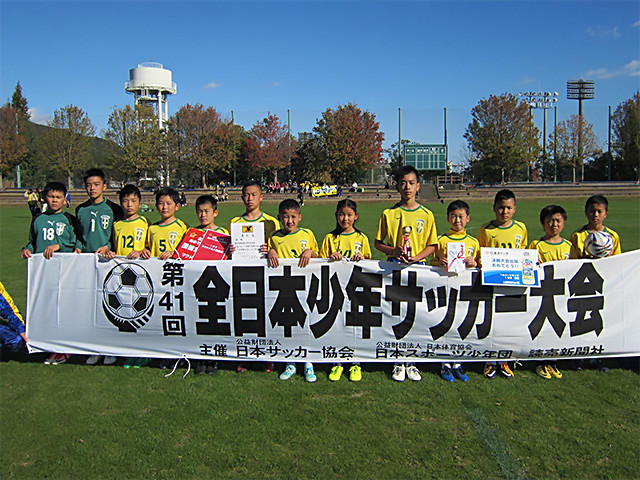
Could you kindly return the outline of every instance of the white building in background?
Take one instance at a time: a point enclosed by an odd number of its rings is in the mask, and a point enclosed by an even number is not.
[[[158,124],[161,129],[168,120],[169,116],[168,107],[168,96],[177,93],[177,87],[176,83],[172,81],[172,74],[171,70],[165,69],[162,64],[153,62],[139,63],[136,68],[130,69],[129,74],[129,82],[125,82],[125,91],[134,95],[134,101],[137,106],[140,103],[153,107],[158,119]]]

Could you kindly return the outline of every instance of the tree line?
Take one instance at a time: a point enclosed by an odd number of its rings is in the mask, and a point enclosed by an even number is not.
[[[100,165],[115,181],[136,182],[144,179],[172,184],[206,187],[222,180],[240,183],[249,179],[329,182],[348,185],[373,168],[383,164],[387,174],[392,174],[403,162],[402,147],[413,142],[402,139],[400,149],[396,142],[383,151],[384,136],[374,114],[350,103],[325,110],[312,130],[294,137],[278,116],[270,114],[258,121],[248,130],[221,115],[215,108],[188,104],[180,108],[161,130],[152,107],[143,105],[114,107],[109,116],[107,127],[96,140],[96,128],[82,109],[72,104],[56,110],[44,131],[36,131],[36,125],[30,122],[27,101],[18,82],[10,101],[0,108],[0,187],[3,176],[12,175],[19,163],[24,185],[37,185],[51,179],[64,180],[71,189],[80,173],[90,165]],[[585,170],[587,178],[595,180],[613,179],[622,180],[639,180],[640,120],[640,91],[618,106],[613,117],[612,153],[603,152],[589,122],[579,120],[576,114],[560,124],[549,134],[547,153],[543,154],[539,141],[540,133],[533,123],[531,112],[526,103],[508,93],[483,99],[471,110],[471,120],[464,134],[466,141],[466,179],[488,182],[534,180],[578,180]],[[578,151],[577,131],[581,131],[581,151]]]

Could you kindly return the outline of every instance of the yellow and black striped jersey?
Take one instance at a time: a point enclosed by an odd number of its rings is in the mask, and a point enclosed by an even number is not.
[[[176,219],[171,223],[166,225],[162,225],[158,223],[149,226],[147,238],[147,247],[150,251],[152,256],[156,257],[167,251],[172,251],[176,249],[189,227],[180,219]]]
[[[480,247],[499,248],[507,248],[524,249],[528,246],[527,239],[527,229],[524,223],[512,219],[511,225],[507,227],[500,227],[495,225],[493,220],[481,226],[478,232],[477,239]]]
[[[275,250],[279,258],[298,258],[305,249],[310,249],[318,256],[318,245],[315,236],[311,230],[303,228],[298,228],[295,232],[287,233],[282,230],[278,230],[273,234],[269,240],[269,247]]]
[[[342,256],[350,259],[353,255],[360,253],[366,259],[370,259],[372,254],[368,238],[363,233],[355,231],[347,234],[342,233],[336,236],[329,232],[323,240],[319,256],[322,258],[329,258],[333,252],[339,252]]]
[[[131,220],[119,220],[114,223],[113,228],[113,245],[116,255],[123,256],[127,256],[133,251],[140,251],[145,248],[148,229],[149,226],[146,218],[141,215],[136,218]]]

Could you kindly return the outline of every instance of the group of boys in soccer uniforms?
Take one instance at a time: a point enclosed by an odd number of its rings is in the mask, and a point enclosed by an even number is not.
[[[434,213],[416,201],[420,187],[419,173],[411,166],[401,168],[396,178],[401,200],[395,205],[382,211],[373,245],[391,261],[412,264],[428,264],[446,267],[448,242],[465,242],[464,264],[468,268],[481,267],[480,247],[530,249],[538,250],[540,262],[588,257],[584,247],[585,238],[593,231],[605,231],[613,240],[612,256],[621,252],[619,235],[603,224],[608,212],[608,199],[599,195],[589,197],[584,210],[588,223],[572,235],[570,242],[560,236],[567,216],[562,206],[550,205],[541,210],[540,220],[546,235],[529,243],[526,226],[513,218],[516,211],[516,197],[510,190],[501,190],[495,195],[493,207],[495,218],[481,226],[475,239],[465,229],[471,218],[469,204],[460,200],[453,201],[447,209],[448,232],[437,236]],[[106,184],[104,172],[92,168],[83,176],[89,199],[77,207],[75,216],[63,211],[66,189],[62,183],[49,183],[44,192],[48,209],[33,218],[29,233],[29,242],[22,251],[23,259],[40,252],[48,259],[56,252],[94,252],[109,258],[123,256],[130,259],[158,257],[163,260],[171,258],[189,226],[175,216],[181,205],[179,193],[170,188],[161,189],[156,195],[156,206],[162,219],[151,226],[139,212],[142,195],[135,185],[125,185],[119,193],[120,206],[104,198]],[[271,267],[278,267],[280,258],[296,258],[300,267],[308,265],[311,258],[349,259],[355,261],[373,258],[368,239],[355,225],[358,215],[356,203],[349,199],[338,201],[336,212],[336,228],[325,236],[320,248],[312,231],[301,226],[301,206],[296,200],[288,199],[279,204],[278,219],[259,210],[264,195],[258,182],[243,185],[242,198],[245,208],[243,215],[232,218],[231,223],[263,222],[266,241],[259,248]],[[204,194],[196,202],[196,212],[202,228],[228,234],[228,230],[214,224],[218,213],[216,199]],[[400,383],[405,380],[420,381],[422,376],[414,363],[398,363],[393,366],[392,378]],[[469,381],[460,364],[444,362],[441,368],[441,377],[447,381]],[[514,376],[507,362],[486,362],[483,375],[494,379],[498,373],[507,378]],[[561,378],[562,374],[552,361],[537,365],[536,372],[544,378]],[[216,373],[217,362],[196,362],[195,373]],[[363,377],[360,365],[356,363],[349,368],[349,380],[358,381]],[[296,373],[295,364],[287,363],[279,378],[286,381]],[[303,371],[307,382],[316,382],[313,364],[306,362]],[[53,353],[44,363],[65,363],[70,355]],[[330,380],[339,381],[343,368],[339,362],[331,368]],[[125,361],[125,368],[145,366],[149,359],[133,359]],[[94,354],[86,361],[95,365],[102,357]],[[247,363],[240,363],[236,371],[243,372],[250,368]],[[14,329],[13,342],[25,332]],[[113,364],[116,358],[107,356],[103,363]],[[273,363],[267,361],[266,372],[274,369]]]

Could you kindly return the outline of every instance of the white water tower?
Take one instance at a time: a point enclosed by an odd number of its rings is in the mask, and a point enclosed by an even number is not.
[[[172,82],[172,74],[171,70],[165,69],[162,64],[153,62],[147,62],[138,64],[136,68],[130,69],[129,73],[130,81],[125,83],[125,91],[134,95],[136,105],[140,103],[152,106],[157,116],[159,128],[163,128],[163,124],[168,121],[169,116],[168,111],[168,95],[177,93],[177,87],[176,83]]]

